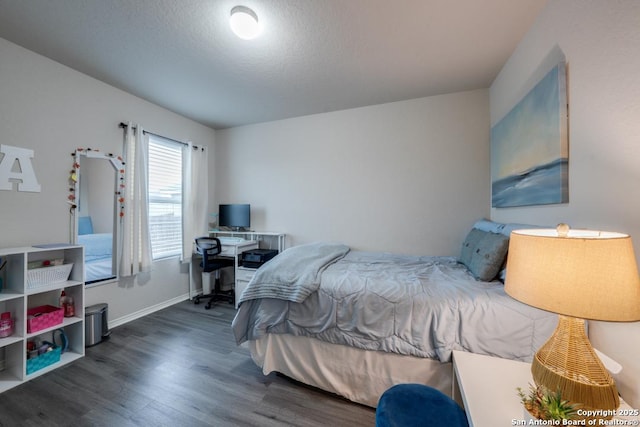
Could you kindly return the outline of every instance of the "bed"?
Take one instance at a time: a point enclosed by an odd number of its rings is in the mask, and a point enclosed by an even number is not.
[[[114,277],[113,271],[112,256],[113,245],[112,238],[112,233],[94,233],[92,223],[90,217],[79,217],[78,226],[78,244],[85,246],[85,282],[89,284],[98,281]]]
[[[359,403],[375,407],[380,395],[393,384],[410,382],[428,384],[451,396],[452,377],[451,354],[454,349],[518,360],[528,361],[556,328],[556,315],[523,304],[506,295],[499,277],[506,255],[510,226],[484,220],[476,223],[465,240],[459,257],[430,257],[354,251],[343,245],[316,243],[289,248],[259,269],[241,296],[239,308],[232,325],[237,343],[248,345],[253,359],[265,374],[276,371],[307,384],[338,394]]]

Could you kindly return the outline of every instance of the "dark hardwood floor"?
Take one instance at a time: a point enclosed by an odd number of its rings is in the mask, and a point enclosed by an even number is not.
[[[375,410],[300,384],[276,374],[265,376],[253,362],[246,348],[236,346],[230,326],[235,310],[228,303],[218,303],[210,311],[186,301],[113,329],[110,339],[86,350],[86,357],[0,394],[0,426],[291,426],[374,426]]]

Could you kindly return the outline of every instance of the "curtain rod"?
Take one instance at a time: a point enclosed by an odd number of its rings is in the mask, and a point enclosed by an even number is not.
[[[173,142],[178,143],[184,145],[188,145],[188,143],[177,140],[161,135],[145,130],[143,130],[143,133],[148,134],[172,141]],[[204,147],[200,147],[196,145],[192,145],[195,150],[200,149],[204,152]],[[119,125],[120,128],[126,128],[127,124],[123,122],[122,121]],[[136,126],[132,126],[133,130],[138,128]]]

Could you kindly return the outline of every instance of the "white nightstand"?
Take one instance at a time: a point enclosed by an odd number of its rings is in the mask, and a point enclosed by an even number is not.
[[[454,350],[453,355],[454,376],[453,387],[453,398],[465,408],[470,426],[475,427],[496,427],[518,425],[525,425],[523,407],[517,392],[518,386],[526,391],[533,382],[531,375],[529,363],[515,361]],[[618,419],[632,421],[640,420],[636,415],[629,417],[614,417]],[[632,410],[627,403],[621,399],[620,409]]]

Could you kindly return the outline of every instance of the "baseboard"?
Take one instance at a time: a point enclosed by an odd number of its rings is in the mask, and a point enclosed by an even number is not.
[[[182,295],[158,304],[148,307],[144,309],[116,319],[108,319],[108,326],[110,329],[127,323],[173,305],[183,301],[189,299],[189,294],[187,293]]]

